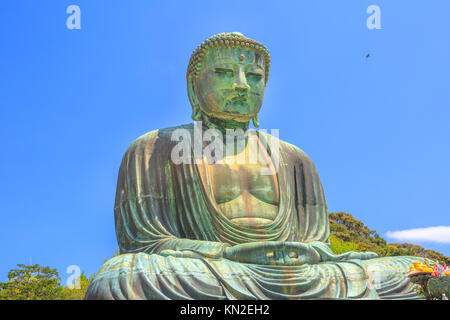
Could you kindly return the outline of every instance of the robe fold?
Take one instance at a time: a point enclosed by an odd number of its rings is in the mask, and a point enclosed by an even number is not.
[[[196,137],[194,124],[152,131],[138,138],[126,151],[120,167],[114,208],[117,238],[121,255],[106,262],[95,276],[86,294],[86,299],[328,299],[332,298],[353,299],[399,299],[418,298],[405,274],[413,261],[424,259],[413,257],[392,257],[368,259],[369,255],[353,252],[336,256],[329,248],[329,226],[326,202],[320,179],[313,163],[307,155],[298,148],[260,131],[253,131],[267,148],[268,153],[279,162],[277,175],[280,199],[278,213],[273,222],[263,227],[253,228],[235,224],[222,213],[214,198],[211,183],[203,184],[200,174],[200,169],[209,182],[207,165],[200,166],[195,162],[206,160],[194,157],[194,147],[202,141]],[[261,265],[235,262],[221,257],[225,247],[243,243],[264,241],[279,241],[300,242],[308,245],[322,258],[319,263],[294,266]],[[171,159],[172,152],[179,141],[171,138],[176,129],[184,129],[190,136],[191,163],[175,164]],[[170,252],[194,252],[197,257],[180,257]],[[270,152],[273,145],[280,147],[278,152]]]

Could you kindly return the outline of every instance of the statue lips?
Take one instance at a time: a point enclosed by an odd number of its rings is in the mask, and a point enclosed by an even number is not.
[[[230,100],[234,103],[243,103],[247,102],[248,98],[248,96],[239,95],[234,97]]]
[[[247,94],[243,95],[235,95],[230,98],[226,99],[228,100],[226,104],[225,112],[229,113],[238,114],[246,114],[250,111],[251,107],[250,109],[249,99]]]

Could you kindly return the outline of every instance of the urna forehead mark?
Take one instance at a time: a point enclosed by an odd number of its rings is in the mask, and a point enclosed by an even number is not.
[[[232,62],[240,64],[256,64],[264,70],[265,66],[265,61],[264,56],[253,50],[249,49],[228,47],[220,47],[218,48],[213,48],[206,51],[203,67],[208,67],[215,63],[220,62]]]

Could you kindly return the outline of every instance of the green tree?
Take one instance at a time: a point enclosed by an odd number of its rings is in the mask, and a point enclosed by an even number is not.
[[[65,287],[62,288],[59,298],[63,300],[83,300],[85,296],[87,290],[91,282],[92,278],[88,278],[85,274],[84,270],[80,276],[75,280],[75,284],[73,288]]]
[[[4,283],[0,283],[0,299],[15,300],[51,300],[58,299],[61,292],[60,279],[57,271],[48,267],[43,267],[37,264],[31,266],[27,266],[23,264],[18,264],[19,269],[12,269],[8,274],[8,281]]]
[[[360,251],[358,246],[356,243],[342,240],[342,239],[336,237],[335,235],[331,234],[330,237],[330,243],[332,251],[337,254],[341,254],[350,251]]]

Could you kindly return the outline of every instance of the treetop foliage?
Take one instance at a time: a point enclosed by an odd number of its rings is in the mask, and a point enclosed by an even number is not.
[[[12,269],[8,274],[8,281],[5,283],[0,283],[0,299],[4,298],[18,300],[53,300],[57,298],[61,292],[60,283],[60,279],[56,270],[49,267],[42,267],[37,264],[31,266],[27,266],[23,264],[18,264],[19,269]]]
[[[18,264],[19,269],[12,269],[8,274],[8,281],[4,283],[0,283],[0,300],[80,300],[84,299],[85,293],[90,283],[91,279],[87,278],[83,271],[81,275],[75,282],[75,289],[70,289],[61,285],[59,276],[57,270],[49,267],[43,267],[37,264],[30,266],[22,264]]]

